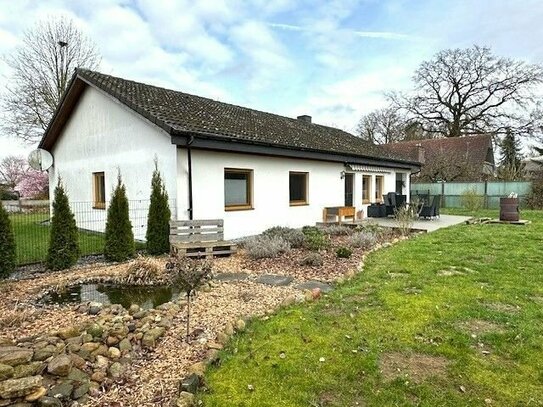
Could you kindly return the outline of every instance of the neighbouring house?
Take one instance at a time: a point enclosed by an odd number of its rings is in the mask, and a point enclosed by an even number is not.
[[[400,192],[408,194],[410,175],[421,167],[416,160],[399,158],[342,130],[312,123],[310,115],[294,119],[86,70],[78,68],[39,146],[53,154],[54,164],[49,171],[50,185],[55,186],[60,175],[72,202],[85,203],[96,221],[84,228],[103,230],[107,203],[120,171],[130,200],[148,201],[155,155],[170,198],[175,200],[173,211],[178,219],[224,219],[225,239],[257,234],[275,225],[299,227],[321,221],[324,207],[353,206],[363,215],[369,203],[382,200],[382,195],[402,185]]]
[[[522,161],[524,167],[525,179],[530,180],[540,179],[543,175],[543,156],[539,156],[537,157],[531,157],[526,159]]]
[[[422,163],[421,171],[413,177],[413,182],[462,181],[484,181],[495,177],[496,169],[492,139],[491,135],[477,135],[473,136],[417,140],[400,142],[388,144],[382,146],[386,151],[403,156],[411,160],[416,160]]]

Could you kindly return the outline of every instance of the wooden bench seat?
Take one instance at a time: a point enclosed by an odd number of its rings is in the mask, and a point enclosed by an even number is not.
[[[183,257],[204,257],[208,259],[221,255],[229,255],[236,252],[237,245],[229,241],[224,241],[224,221],[221,219],[213,220],[176,220],[170,222],[170,248],[171,254]]]

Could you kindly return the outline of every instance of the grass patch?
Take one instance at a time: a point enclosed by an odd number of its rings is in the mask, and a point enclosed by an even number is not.
[[[12,223],[17,247],[17,263],[20,265],[44,261],[47,253],[49,241],[50,227],[43,223],[49,219],[49,215],[40,213],[29,213],[25,214],[14,214],[9,216]],[[84,231],[79,231],[79,241],[82,255],[98,254],[103,253],[104,245],[104,238],[103,234]],[[137,248],[142,246],[137,244]]]
[[[364,272],[317,303],[293,306],[266,321],[254,320],[244,334],[234,336],[224,351],[221,366],[211,368],[206,378],[208,390],[200,395],[205,406],[377,406],[392,405],[451,406],[492,405],[506,406],[540,404],[543,399],[543,299],[543,249],[543,211],[522,211],[522,217],[533,221],[527,226],[493,225],[461,225],[422,235],[368,256]],[[496,216],[498,211],[481,211],[477,216]],[[400,273],[403,278],[391,278],[390,273]]]

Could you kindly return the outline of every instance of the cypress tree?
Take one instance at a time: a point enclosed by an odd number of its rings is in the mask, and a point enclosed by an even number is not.
[[[129,206],[125,186],[122,182],[120,173],[118,176],[118,182],[113,192],[108,209],[105,234],[105,243],[104,254],[107,260],[119,262],[124,261],[134,256],[135,251],[134,238],[132,227],[129,217]]]
[[[70,209],[68,196],[60,180],[54,191],[53,212],[51,223],[49,247],[46,259],[46,265],[49,270],[61,270],[74,266],[80,255],[80,251],[78,239],[78,231],[74,215]]]
[[[147,252],[152,255],[160,255],[169,251],[169,224],[171,213],[168,202],[168,195],[159,171],[157,162],[155,159],[155,169],[152,176],[151,187],[151,193],[146,235],[146,244]]]
[[[16,266],[16,245],[12,226],[7,211],[6,211],[0,201],[0,278],[7,278],[14,270]]]

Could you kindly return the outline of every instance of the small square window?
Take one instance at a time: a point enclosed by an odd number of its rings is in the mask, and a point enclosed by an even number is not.
[[[308,205],[308,172],[289,172],[289,198],[291,206],[302,205]]]
[[[93,208],[98,209],[105,209],[106,204],[105,191],[105,177],[104,172],[93,173]]]
[[[252,170],[240,169],[225,169],[224,176],[224,185],[225,207],[226,210],[235,210],[252,209]]]

